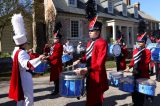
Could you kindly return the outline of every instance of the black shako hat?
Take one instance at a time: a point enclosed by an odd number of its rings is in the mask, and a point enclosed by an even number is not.
[[[57,22],[55,25],[53,33],[54,39],[61,39],[62,37],[61,33],[60,35],[60,30],[62,26],[61,22]]]

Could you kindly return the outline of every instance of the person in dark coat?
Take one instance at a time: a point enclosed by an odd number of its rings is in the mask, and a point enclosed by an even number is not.
[[[126,69],[126,60],[128,52],[126,46],[126,44],[125,46],[122,40],[122,35],[121,38],[117,40],[117,42],[120,46],[121,48],[121,52],[120,56],[116,57],[116,59],[117,71],[121,71]]]
[[[57,95],[59,92],[59,76],[62,71],[62,58],[63,50],[63,46],[60,42],[61,37],[62,37],[60,33],[59,34],[60,27],[61,29],[61,24],[59,23],[57,23],[55,27],[55,30],[53,35],[54,37],[54,43],[50,49],[50,56],[46,57],[48,58],[48,61],[50,61],[51,70],[50,71],[50,81],[54,81],[55,89],[50,93],[53,95]]]

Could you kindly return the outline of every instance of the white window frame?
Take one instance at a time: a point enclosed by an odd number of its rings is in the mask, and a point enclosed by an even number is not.
[[[113,1],[112,0],[108,0],[108,13],[113,13]]]
[[[75,38],[75,39],[80,38],[80,21],[78,20],[71,19],[70,22],[70,37],[74,39]],[[72,28],[71,30],[72,26],[72,21],[77,21],[78,23],[78,36],[77,37],[72,37]]]
[[[122,12],[123,16],[127,16],[127,5],[124,3],[122,3]]]
[[[68,0],[68,6],[75,7],[77,7],[77,0],[74,0],[74,4],[70,4],[70,0]]]

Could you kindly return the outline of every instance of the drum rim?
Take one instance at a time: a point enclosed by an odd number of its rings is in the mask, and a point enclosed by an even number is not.
[[[139,86],[139,84],[149,86],[156,86],[156,81],[151,79],[144,78],[140,78],[136,80],[136,82]],[[145,80],[144,81],[148,80],[152,80],[153,82],[151,85],[150,83],[146,84],[142,83],[142,81],[141,82],[137,82],[140,80]]]
[[[62,78],[66,80],[73,80],[80,79],[84,79],[83,76],[77,75],[74,73],[76,72],[70,71],[65,71],[67,72],[63,72],[60,74],[60,78]],[[73,76],[69,75],[65,75],[65,73],[73,73],[76,75],[72,75]]]

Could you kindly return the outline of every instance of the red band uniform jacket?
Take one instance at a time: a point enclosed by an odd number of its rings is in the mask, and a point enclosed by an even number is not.
[[[149,71],[149,64],[151,60],[151,54],[150,50],[146,49],[145,48],[142,52],[141,60],[140,61],[138,67],[139,65],[138,70],[138,71],[142,71],[140,72],[140,76],[138,77],[143,78],[150,78]],[[132,55],[132,59],[129,66],[130,68],[134,66],[134,60]],[[133,55],[137,53],[138,52],[138,48],[137,48],[133,51]]]
[[[109,89],[107,77],[105,66],[105,64],[107,56],[107,42],[101,38],[98,38],[95,42],[92,52],[91,61],[90,65],[92,65],[87,69],[92,71],[89,71],[89,76],[86,78],[90,78],[88,80],[88,84],[89,84],[87,88],[88,89],[87,92],[87,101],[86,106],[94,106],[95,104],[102,103],[103,101],[103,93],[107,90]],[[82,59],[82,61],[86,61],[86,54]],[[88,42],[87,46],[88,48],[91,42]]]
[[[53,50],[49,58],[50,63],[51,67],[50,77],[50,81],[55,81],[59,79],[59,75],[62,71],[62,59],[63,49],[63,45],[59,44],[61,43],[57,43],[53,45]]]

